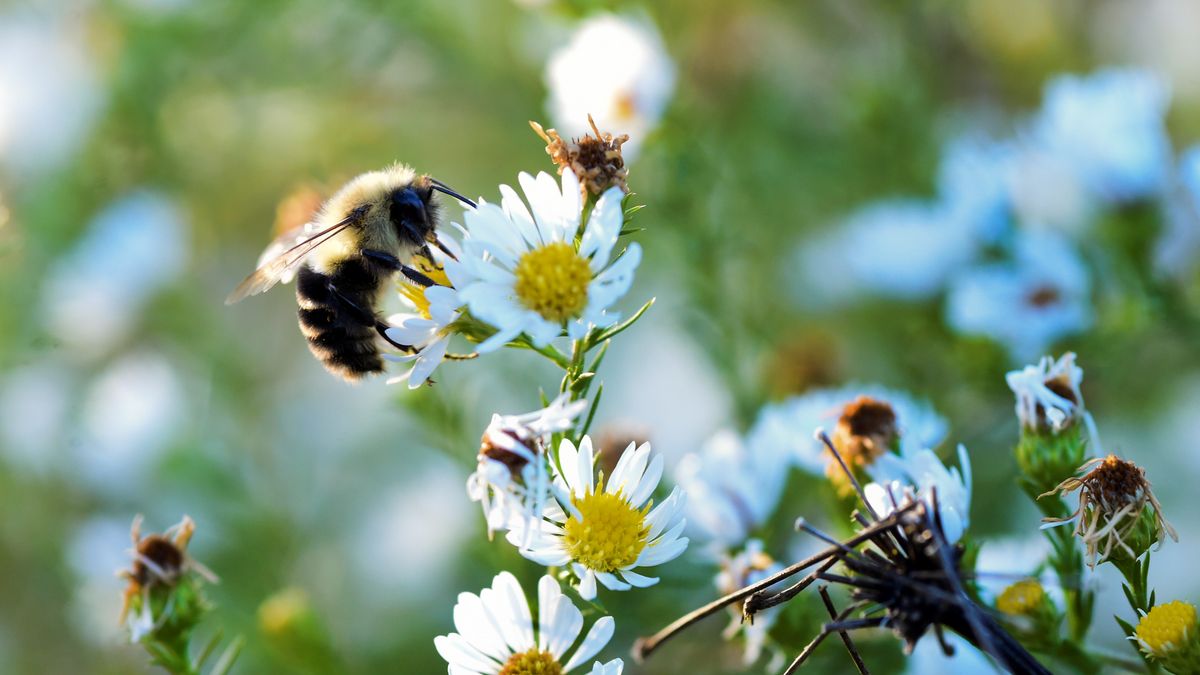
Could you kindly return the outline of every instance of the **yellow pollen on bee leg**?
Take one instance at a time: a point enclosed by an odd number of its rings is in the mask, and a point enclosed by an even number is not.
[[[536,312],[548,321],[560,323],[580,316],[587,305],[588,295],[588,285],[591,280],[591,269],[588,261],[579,255],[572,245],[564,242],[553,242],[521,255],[515,270],[515,292],[522,305]]]

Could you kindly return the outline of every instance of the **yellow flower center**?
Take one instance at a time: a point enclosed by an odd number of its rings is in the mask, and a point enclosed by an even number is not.
[[[997,599],[996,608],[1003,613],[1016,616],[1026,615],[1031,613],[1039,607],[1044,597],[1044,589],[1036,579],[1025,579],[1008,586]]]
[[[563,242],[554,242],[522,254],[515,269],[515,292],[522,305],[536,312],[548,321],[559,323],[580,316],[587,304],[588,284],[591,280],[591,270],[588,261],[579,255],[571,244]]]
[[[564,672],[562,667],[550,653],[541,651],[535,647],[525,652],[512,655],[500,670],[498,675],[560,675]]]
[[[421,316],[427,320],[431,319],[429,308],[431,304],[425,295],[425,288],[416,284],[401,280],[398,285],[399,293],[410,302]],[[450,287],[451,284],[447,275],[442,267],[422,256],[415,256],[410,265],[431,279],[438,285]]]
[[[1197,624],[1197,610],[1193,605],[1179,601],[1173,601],[1163,604],[1157,605],[1141,618],[1135,631],[1136,636],[1144,651],[1157,658],[1162,658],[1186,646]]]
[[[581,515],[580,519],[570,516],[564,526],[564,546],[574,560],[595,571],[612,572],[634,564],[647,543],[649,529],[644,520],[652,505],[648,504],[640,510],[633,507],[619,494],[605,494],[598,485],[596,491],[581,498],[572,497],[572,502]]]

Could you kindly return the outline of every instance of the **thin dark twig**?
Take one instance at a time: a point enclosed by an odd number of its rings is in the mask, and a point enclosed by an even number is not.
[[[840,560],[840,556],[833,556],[799,582],[777,593],[770,594],[765,590],[757,592],[748,598],[743,608],[743,617],[751,620],[756,613],[789,601],[817,580],[831,567]]]
[[[819,644],[830,634],[836,632],[878,627],[886,620],[882,617],[851,620],[838,620],[824,625],[820,633],[809,643],[782,675],[791,675],[808,659]],[[839,614],[838,618],[843,619],[854,609],[851,607]]]
[[[878,521],[880,520],[878,515],[867,500],[862,487],[828,436],[823,429],[817,429],[817,437],[827,448],[835,458],[848,479],[873,520]]]
[[[744,599],[831,557],[838,555],[841,550],[837,547],[831,547],[796,563],[765,579],[722,597],[686,614],[651,636],[637,640],[632,651],[635,660],[640,661],[657,649],[664,642],[686,628],[729,605]],[[863,530],[842,544],[846,546],[855,546],[896,525],[900,517],[915,508],[916,502],[892,514],[888,517]]]
[[[860,675],[869,675],[869,672],[847,631],[837,631],[846,649],[853,661]],[[828,587],[823,585],[819,587],[818,591],[831,618],[837,620],[837,612],[828,592]]]

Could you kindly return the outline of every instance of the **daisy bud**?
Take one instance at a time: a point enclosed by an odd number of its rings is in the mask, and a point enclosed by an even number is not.
[[[998,611],[1008,616],[1025,619],[1031,622],[1031,627],[1040,632],[1054,634],[1056,630],[1049,630],[1056,626],[1059,615],[1053,603],[1038,580],[1031,578],[1018,581],[1004,589],[996,600],[995,606]]]
[[[578,138],[564,140],[555,129],[546,129],[530,120],[530,126],[547,144],[546,151],[558,168],[559,175],[568,170],[574,172],[580,181],[582,194],[585,200],[588,192],[598,196],[611,187],[618,187],[625,193],[630,192],[627,183],[628,170],[622,156],[621,145],[629,140],[629,134],[614,135],[610,133],[602,133],[589,114],[588,121],[594,135],[585,134]]]
[[[1082,539],[1086,548],[1088,565],[1094,567],[1097,562],[1113,561],[1118,564],[1137,559],[1153,545],[1160,544],[1168,536],[1177,541],[1177,535],[1162,513],[1161,506],[1154,494],[1142,468],[1130,461],[1111,455],[1087,461],[1079,469],[1082,474],[1065,480],[1052,490],[1040,496],[1079,492],[1079,507],[1067,518],[1046,518],[1047,525],[1075,522],[1075,535]]]
[[[1083,370],[1074,364],[1074,353],[1067,353],[1056,361],[1046,356],[1037,364],[1007,374],[1006,379],[1016,398],[1016,413],[1021,426],[1021,437],[1016,449],[1016,460],[1026,480],[1038,494],[1050,490],[1084,461],[1088,436],[1084,432],[1090,430],[1091,420],[1084,406],[1080,386]]]
[[[1171,673],[1200,673],[1200,635],[1197,630],[1197,609],[1192,605],[1178,600],[1155,606],[1141,618],[1135,630],[1134,636],[1142,652]]]
[[[875,463],[876,459],[888,452],[899,452],[899,430],[895,410],[887,401],[867,396],[860,396],[844,406],[832,436],[834,445],[852,471],[859,473]],[[837,462],[830,462],[826,467],[826,474],[842,496],[851,495],[853,490],[848,477]]]

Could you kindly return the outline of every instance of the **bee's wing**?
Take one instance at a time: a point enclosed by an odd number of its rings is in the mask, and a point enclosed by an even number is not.
[[[352,215],[322,230],[314,231],[314,224],[310,223],[293,229],[276,238],[267,248],[259,259],[259,266],[256,271],[246,278],[225,300],[226,305],[234,304],[247,297],[265,292],[281,281],[288,284],[295,276],[295,266],[317,247],[330,239],[354,221],[356,214]]]

